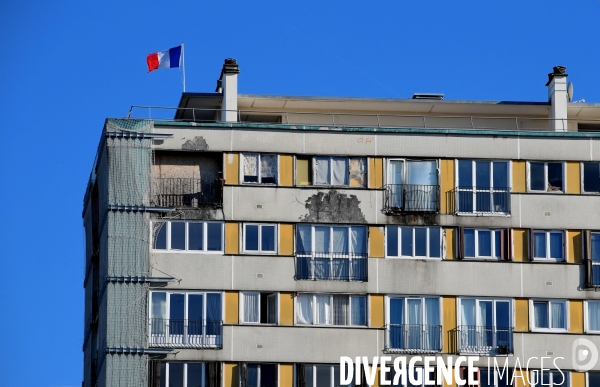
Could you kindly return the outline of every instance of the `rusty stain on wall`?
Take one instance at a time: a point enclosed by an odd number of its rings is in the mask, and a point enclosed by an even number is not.
[[[182,146],[182,150],[204,151],[210,150],[205,140],[202,136],[197,136],[192,140],[187,140]]]
[[[340,193],[336,190],[332,188],[328,193],[320,192],[309,197],[305,203],[305,207],[309,212],[299,221],[306,222],[347,223],[366,223],[365,217],[360,208],[360,202],[356,195],[349,195]]]

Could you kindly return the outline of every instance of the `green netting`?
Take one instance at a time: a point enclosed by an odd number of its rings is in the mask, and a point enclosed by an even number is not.
[[[153,125],[153,120],[135,119],[108,119],[105,126],[105,130],[109,132],[128,131],[133,131],[143,133],[148,133],[152,131]]]
[[[142,212],[124,211],[112,211],[108,213],[107,222],[107,235],[108,239],[107,250],[108,251],[106,264],[107,268],[106,276],[110,277],[136,277],[147,276],[149,273],[149,249],[151,241],[151,237],[149,227],[148,215]]]
[[[108,283],[105,297],[107,301],[106,316],[106,346],[109,348],[143,348],[147,346],[147,303],[148,285],[144,283]]]

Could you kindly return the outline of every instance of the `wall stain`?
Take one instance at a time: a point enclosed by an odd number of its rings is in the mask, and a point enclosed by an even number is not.
[[[340,193],[336,189],[331,189],[328,193],[320,192],[309,197],[304,204],[309,213],[299,219],[304,222],[342,223],[366,223],[366,220],[359,206],[360,202],[356,195],[348,195]]]
[[[393,225],[422,226],[434,226],[439,225],[440,221],[439,218],[439,214],[433,213],[401,213],[399,214],[389,215],[389,220],[388,218],[387,224]]]
[[[204,151],[210,150],[205,140],[202,136],[197,136],[192,140],[187,140],[182,146],[182,150]]]

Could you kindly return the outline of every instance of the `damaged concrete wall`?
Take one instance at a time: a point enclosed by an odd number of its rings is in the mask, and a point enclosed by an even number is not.
[[[222,153],[201,153],[167,152],[156,152],[155,157],[154,165],[152,165],[152,178],[199,178],[213,180],[218,178],[219,174],[222,170]]]
[[[356,195],[342,193],[332,188],[329,192],[320,191],[308,198],[305,203],[305,208],[309,211],[304,217],[300,219],[303,222],[336,223],[367,223],[360,207],[360,202]]]

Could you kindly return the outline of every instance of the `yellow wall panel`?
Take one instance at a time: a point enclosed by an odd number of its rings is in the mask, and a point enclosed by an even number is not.
[[[584,372],[581,372],[571,371],[571,387],[586,387],[586,376]],[[590,383],[590,387],[594,387],[591,385]]]
[[[583,300],[570,300],[569,303],[570,319],[569,324],[570,322],[570,333],[583,333],[584,329],[583,310]]]
[[[443,319],[442,324],[442,337],[443,345],[442,352],[447,353],[451,353],[452,348],[450,348],[449,344],[453,340],[451,331],[456,329],[457,325],[456,312],[456,297],[444,296],[442,299],[442,315]]]
[[[446,245],[445,259],[451,260],[455,259],[456,249],[456,234],[455,236],[456,230],[453,228],[446,228],[445,230],[444,228],[445,234],[445,247]]]
[[[529,332],[529,299],[515,299],[515,332]]]
[[[567,262],[579,264],[582,263],[582,232],[579,230],[567,230]]]
[[[225,318],[224,320],[225,324],[239,324],[239,295],[237,291],[225,291]]]
[[[239,223],[233,222],[229,222],[225,224],[225,254],[239,254]]]
[[[377,365],[376,372],[374,380],[374,384],[372,386],[380,387],[380,382],[379,378],[380,374],[380,367],[378,366]],[[392,367],[393,369],[393,366]],[[372,372],[372,369],[371,370]]]
[[[566,162],[566,193],[571,194],[581,194],[581,182],[580,167],[580,163],[571,161],[572,162]]]
[[[384,227],[371,226],[369,229],[369,257],[376,258],[384,258],[385,256]]]
[[[454,376],[454,368],[452,368],[452,383],[450,384],[447,383],[445,378],[444,378],[442,374],[443,387],[454,387],[456,386],[456,382]]]
[[[279,238],[280,236],[279,245],[279,255],[287,255],[289,256],[294,254],[294,229],[292,224],[279,224]]]
[[[378,189],[383,187],[383,158],[375,158],[371,157],[369,159],[368,182],[368,188]]]
[[[293,175],[294,177],[293,168],[293,156],[289,155],[279,155],[279,186],[293,186]]]
[[[287,292],[281,292],[279,295],[280,304],[279,307],[279,324],[282,325],[290,326],[294,325],[294,304],[293,293]]]
[[[512,161],[512,192],[518,192],[520,193],[527,192],[526,171],[526,161]]]
[[[239,154],[235,153],[225,153],[224,155],[225,161],[224,159],[225,165],[225,175],[224,177],[226,181],[225,184],[230,185],[235,185],[239,184]]]
[[[443,214],[448,214],[452,213],[453,209],[453,199],[454,181],[455,183],[454,174],[454,159],[442,159],[440,166],[440,191],[441,201],[440,212]]]
[[[528,231],[524,229],[513,229],[513,258],[515,262],[524,262],[528,261]]]
[[[293,378],[294,372],[293,364],[279,363],[279,387],[294,387],[294,382]]]
[[[523,369],[524,370],[518,370],[518,369],[514,371],[514,386],[517,387],[529,387],[527,371]]]
[[[374,327],[377,328],[385,326],[384,309],[384,296],[381,294],[371,294],[370,297],[370,327]]]
[[[239,367],[238,363],[233,363],[225,362],[223,365],[223,375],[224,387],[238,387],[239,381],[238,373]]]

